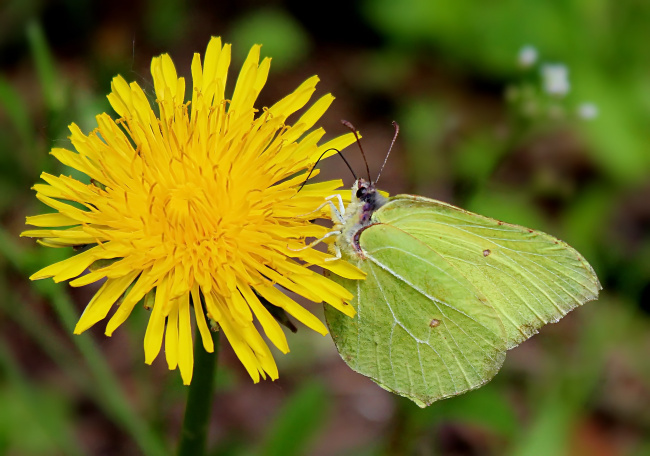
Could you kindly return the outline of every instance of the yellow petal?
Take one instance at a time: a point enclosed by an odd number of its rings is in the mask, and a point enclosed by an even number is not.
[[[330,93],[322,97],[307,110],[283,138],[287,141],[295,141],[299,139],[301,135],[305,133],[309,129],[318,121],[333,102],[334,98]]]
[[[210,329],[208,328],[203,307],[201,303],[200,294],[198,284],[195,284],[191,291],[192,302],[195,312],[195,317],[201,336],[203,345],[206,351],[210,353],[214,351],[214,344],[210,333]]]
[[[133,282],[138,275],[137,270],[125,276],[117,279],[110,279],[106,281],[94,296],[86,307],[74,329],[74,334],[79,334],[86,330],[106,317],[110,309]]]
[[[317,274],[313,274],[312,276],[300,277],[300,281],[305,287],[309,287],[321,296],[322,300],[326,302],[348,316],[353,317],[356,313],[355,308],[346,301],[353,299],[353,295],[348,292],[345,288]]]
[[[120,117],[127,117],[132,109],[131,96],[129,85],[123,77],[118,75],[111,82],[111,92],[108,96],[108,99],[113,109],[117,112]]]
[[[275,306],[280,307],[286,311],[311,329],[325,336],[328,332],[326,328],[320,320],[290,298],[275,288],[271,286],[260,285],[255,287],[255,290],[262,296]]]
[[[184,385],[189,385],[192,379],[194,358],[193,357],[193,350],[192,333],[189,304],[189,292],[186,295],[178,299],[179,305],[179,314],[178,325],[179,329],[178,358],[178,363]]]
[[[228,314],[224,312],[218,322],[236,354],[255,383],[258,383],[260,379],[260,372],[261,367],[255,355],[249,345],[245,343],[241,333]]]
[[[260,54],[260,45],[254,45],[249,52],[236,83],[230,107],[228,112],[235,112],[238,116],[251,108],[257,95],[253,91],[254,84],[257,76],[258,65]]]
[[[281,327],[275,319],[265,307],[261,303],[250,287],[244,284],[239,284],[238,288],[255,314],[261,325],[266,335],[271,341],[281,352],[286,353],[290,352],[286,337]]]
[[[156,278],[150,274],[150,271],[144,271],[135,283],[133,287],[125,297],[121,304],[117,309],[115,313],[108,322],[105,332],[106,336],[111,336],[114,331],[126,320],[132,311],[135,305],[153,288]],[[162,312],[161,306],[159,306],[159,312]],[[159,296],[157,292],[155,296]],[[151,323],[151,316],[150,318],[150,325]]]
[[[314,162],[325,152],[330,149],[333,149],[324,155],[323,154],[323,159],[331,156],[336,154],[336,149],[340,151],[351,144],[355,143],[357,141],[354,135],[351,131],[350,133],[343,135],[333,139],[318,147],[317,151],[313,154],[311,158]],[[359,134],[360,138],[362,136]]]
[[[286,118],[296,111],[304,107],[315,90],[315,87],[320,79],[316,76],[312,76],[304,82],[291,94],[287,96],[272,106],[269,110],[274,116],[281,116]]]
[[[26,224],[34,226],[43,227],[57,227],[70,226],[78,224],[79,222],[72,218],[57,212],[26,217]]]
[[[67,259],[46,267],[37,272],[30,277],[30,280],[39,280],[45,278],[54,277],[55,282],[58,282],[72,278],[77,276],[86,270],[98,257],[98,253],[103,250],[99,247],[95,247]]]
[[[167,284],[168,280],[165,276],[159,283],[156,289],[156,295],[153,309],[151,314],[149,320],[145,334],[144,342],[145,362],[150,365],[157,356],[161,349],[165,324],[165,317],[163,311],[165,305],[168,298],[168,288]]]
[[[173,305],[170,306],[171,308],[167,317],[167,322],[165,328],[165,352],[168,369],[173,370],[177,367],[178,363],[179,333],[178,323],[179,317],[179,310],[177,301],[173,299]]]

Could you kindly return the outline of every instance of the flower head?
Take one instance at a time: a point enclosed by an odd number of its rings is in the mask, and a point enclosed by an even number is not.
[[[151,311],[144,341],[145,361],[150,364],[159,353],[164,337],[168,368],[179,368],[185,385],[190,383],[193,369],[192,331],[194,319],[206,351],[214,351],[206,315],[221,329],[253,379],[278,377],[277,367],[267,345],[255,325],[257,321],[270,341],[283,353],[290,351],[283,331],[261,301],[280,307],[316,332],[328,333],[321,321],[277,288],[276,284],[315,302],[324,301],[351,316],[355,310],[347,303],[352,297],[344,288],[307,268],[315,263],[348,278],[362,278],[363,274],[344,260],[324,261],[331,255],[306,247],[305,237],[322,237],[328,229],[311,223],[311,219],[330,217],[326,209],[317,209],[341,184],[340,180],[307,185],[298,192],[305,173],[324,150],[344,147],[355,141],[351,133],[318,146],[324,130],[309,131],[334,99],[327,94],[311,105],[291,126],[286,119],[307,104],[319,79],[314,76],[267,110],[258,111],[253,106],[266,80],[271,62],[267,57],[260,62],[260,46],[253,46],[240,72],[231,99],[226,99],[226,81],[230,60],[230,46],[213,37],[203,60],[195,53],[191,67],[193,83],[190,102],[185,102],[185,78],[178,77],[173,62],[167,54],[154,58],[151,65],[158,116],[141,88],[117,75],[108,98],[119,119],[104,113],[97,116],[98,127],[87,136],[73,123],[70,138],[75,151],[57,148],[51,152],[59,161],[89,176],[89,184],[64,175],[41,174],[45,184],[35,184],[38,199],[56,211],[27,218],[27,224],[42,228],[21,233],[51,247],[83,246],[81,253],[36,272],[31,279],[53,278],[56,282],[72,279],[72,287],[104,281],[78,322],[74,332],[79,334],[106,317],[114,305],[118,306],[105,327],[109,336],[125,321],[139,301]]]

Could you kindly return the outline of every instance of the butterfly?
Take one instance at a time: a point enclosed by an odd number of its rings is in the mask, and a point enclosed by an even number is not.
[[[489,218],[434,199],[410,195],[383,196],[372,181],[360,178],[353,184],[351,203],[345,208],[339,196],[338,208],[332,203],[335,224],[333,249],[339,257],[355,265],[367,274],[366,280],[351,280],[333,275],[333,279],[352,293],[356,316],[351,318],[326,307],[325,316],[338,351],[345,362],[354,370],[370,378],[386,390],[409,398],[422,407],[440,399],[457,395],[481,386],[493,378],[502,366],[507,351],[533,335],[547,323],[556,322],[574,308],[597,298],[601,286],[595,272],[581,254],[564,242],[543,232]]]

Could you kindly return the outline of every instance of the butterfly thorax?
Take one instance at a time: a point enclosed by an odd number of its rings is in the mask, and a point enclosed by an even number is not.
[[[348,254],[363,257],[359,244],[359,235],[365,228],[375,223],[372,217],[375,211],[386,203],[387,199],[376,190],[374,183],[366,181],[363,179],[358,179],[352,187],[351,203],[347,207],[343,219],[343,223],[334,228],[341,231],[341,235],[337,238],[337,243],[340,249]]]

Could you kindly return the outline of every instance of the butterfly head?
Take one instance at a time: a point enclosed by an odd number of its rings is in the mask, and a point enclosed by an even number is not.
[[[352,188],[352,202],[361,205],[363,212],[371,214],[386,202],[386,198],[379,193],[376,188],[374,183],[359,177],[355,182]]]

